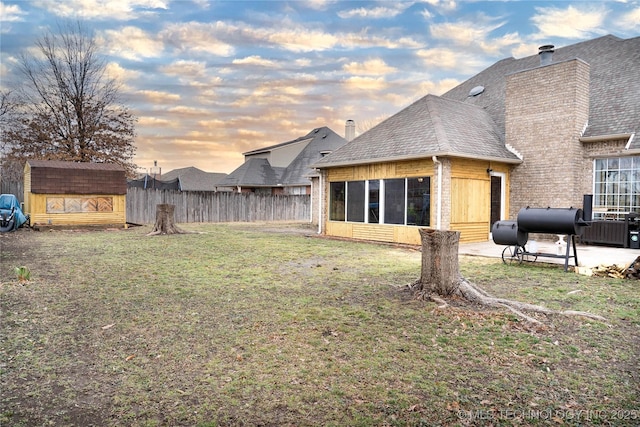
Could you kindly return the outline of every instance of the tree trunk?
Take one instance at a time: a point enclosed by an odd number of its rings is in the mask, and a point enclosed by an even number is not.
[[[429,294],[435,294],[441,296],[449,296],[455,294],[458,290],[460,282],[460,276],[458,260],[458,245],[460,233],[456,231],[442,231],[430,229],[419,229],[422,245],[422,262],[420,282],[420,290],[424,291]]]
[[[445,231],[429,229],[420,229],[422,248],[421,278],[410,286],[417,298],[430,299],[440,304],[439,308],[446,308],[449,304],[443,299],[455,295],[477,304],[498,308],[506,308],[521,318],[529,322],[540,324],[538,320],[525,314],[524,311],[551,315],[555,314],[571,316],[580,316],[601,321],[607,321],[603,317],[589,313],[569,310],[562,311],[552,310],[541,306],[493,297],[478,286],[462,277],[459,270],[458,251],[460,233],[456,231]]]
[[[175,205],[167,204],[158,204],[156,207],[156,220],[154,230],[147,235],[176,234],[188,233],[176,226],[174,218],[175,214]]]

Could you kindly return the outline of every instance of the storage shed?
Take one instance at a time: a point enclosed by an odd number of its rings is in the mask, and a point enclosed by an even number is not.
[[[59,161],[30,160],[25,163],[24,176],[24,212],[30,214],[30,225],[53,226],[83,226],[124,227],[126,223],[126,200],[127,186],[125,169],[118,164]]]

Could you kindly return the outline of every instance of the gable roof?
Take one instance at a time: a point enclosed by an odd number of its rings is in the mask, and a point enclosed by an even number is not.
[[[593,137],[620,134],[640,133],[640,78],[638,78],[640,67],[640,37],[621,39],[612,35],[602,37],[564,47],[556,48],[553,54],[553,63],[576,59],[584,60],[590,67],[590,91],[589,122],[582,137]],[[505,131],[505,107],[506,75],[540,66],[539,55],[535,54],[521,59],[507,58],[498,62],[442,95],[443,98],[461,101],[485,109],[497,124],[503,135]],[[477,86],[484,86],[484,92],[477,96],[469,96],[471,89]],[[636,148],[640,148],[640,141],[636,138]]]
[[[505,147],[502,134],[487,112],[474,106],[432,95],[427,95],[353,140],[349,143],[315,164],[317,168],[421,158],[436,156],[460,156],[519,163],[520,159]]]
[[[212,173],[203,171],[195,167],[186,167],[184,168],[175,169],[161,175],[161,179],[164,181],[170,181],[175,179],[179,179],[180,189],[183,191],[214,191],[219,182],[227,176],[225,173]]]
[[[248,186],[257,187],[268,186],[266,187],[277,186],[280,182],[280,177],[284,169],[272,167],[267,159],[261,158],[250,158],[239,167],[223,179],[219,184],[226,186]]]
[[[126,171],[121,165],[108,163],[73,162],[68,161],[28,160],[25,166],[25,172],[29,167],[29,187],[31,193],[42,194],[93,194],[100,195],[109,194],[122,195],[127,193]]]
[[[347,141],[328,127],[321,127],[313,130],[306,135],[286,142],[243,153],[247,158],[243,164],[218,183],[218,185],[231,186],[260,187],[289,186],[301,186],[310,185],[309,176],[314,173],[310,166],[322,157],[326,152],[330,152],[344,145]],[[300,143],[308,141],[294,159],[285,167],[273,167],[267,158],[250,157],[259,154],[267,154],[273,150]]]

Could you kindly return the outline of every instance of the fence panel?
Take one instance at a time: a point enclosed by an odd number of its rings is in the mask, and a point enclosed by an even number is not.
[[[12,194],[16,196],[20,202],[24,202],[24,193],[23,191],[24,185],[23,181],[16,181],[0,180],[0,194]]]
[[[183,192],[172,190],[164,190],[146,189],[132,187],[127,190],[127,222],[141,224],[155,223],[156,205],[163,203],[175,205],[175,221],[179,223],[202,222],[245,222],[268,221],[310,221],[311,215],[311,198],[307,195],[264,195],[253,193],[209,192]]]

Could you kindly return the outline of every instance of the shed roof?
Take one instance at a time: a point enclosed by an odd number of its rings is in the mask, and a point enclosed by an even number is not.
[[[65,194],[98,195],[123,195],[127,193],[126,171],[122,166],[116,164],[60,161],[34,160],[28,160],[25,167],[30,169],[29,175],[30,179],[29,186],[31,192],[37,194]]]

